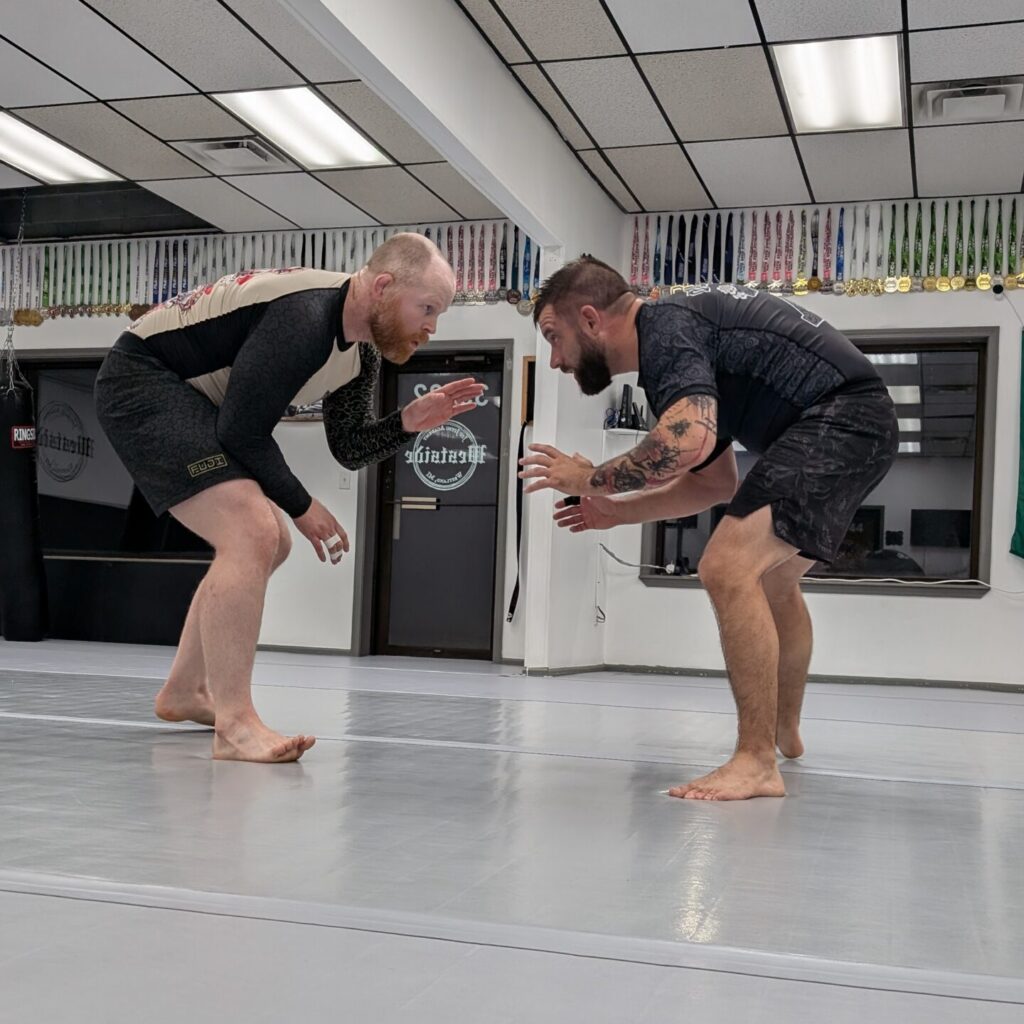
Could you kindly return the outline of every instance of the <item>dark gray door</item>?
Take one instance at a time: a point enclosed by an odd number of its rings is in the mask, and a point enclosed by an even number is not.
[[[491,353],[416,357],[404,366],[390,370],[385,379],[385,408],[406,404],[428,390],[471,375],[488,386],[474,410],[423,434],[384,465],[381,477],[375,643],[375,653],[455,657],[490,658],[493,653],[494,596],[501,453],[502,354]]]

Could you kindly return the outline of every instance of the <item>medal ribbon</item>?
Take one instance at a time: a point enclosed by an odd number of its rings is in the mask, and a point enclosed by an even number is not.
[[[922,274],[923,244],[923,228],[922,224],[923,216],[923,211],[920,202],[917,209],[917,217],[915,229],[914,254],[914,276],[920,278]]]
[[[844,228],[844,218],[845,208],[841,207],[839,213],[836,253],[836,267],[837,281],[844,281],[845,261]]]
[[[740,212],[740,223],[739,244],[736,277],[737,281],[742,282],[746,280],[746,264],[745,241],[745,222],[746,218],[745,213]]]
[[[457,289],[464,292],[464,275],[465,263],[464,240],[464,230],[461,224],[458,230],[458,262],[456,274],[457,284]]]
[[[792,281],[792,264],[794,245],[795,223],[795,219],[793,211],[791,210],[788,217],[785,247],[785,279],[788,284]]]
[[[807,217],[806,210],[801,210],[800,233],[800,239],[798,263],[798,276],[805,279],[807,275]]]
[[[875,275],[876,279],[882,278],[884,235],[884,215],[881,203],[879,206],[879,217],[876,252]]]
[[[674,215],[670,215],[668,223],[665,256],[663,268],[663,284],[667,286],[672,285],[673,273],[672,275],[673,265],[672,253],[673,251],[673,233]]]
[[[455,263],[453,243],[453,231],[450,226],[447,231],[447,257],[449,265],[455,270]]]
[[[497,227],[495,223],[492,227],[490,250],[488,286],[488,291],[492,293],[496,292],[497,284]]]
[[[523,291],[528,292],[531,276],[531,263],[532,261],[531,240],[528,236],[525,240],[523,262]]]
[[[486,258],[486,244],[485,239],[486,229],[485,225],[480,225],[480,230],[478,248],[478,277],[477,292],[482,296],[485,292]]]
[[[948,277],[950,268],[949,231],[949,221],[948,217],[949,211],[948,199],[945,204],[944,217],[944,230],[941,259],[942,259],[942,276]]]
[[[634,217],[634,229],[632,239],[630,275],[630,286],[635,292],[637,288],[639,263],[639,227],[638,218]]]
[[[661,276],[661,264],[662,260],[661,243],[661,216],[659,215],[656,220],[656,233],[654,251],[653,274],[654,281],[656,285],[660,282]]]
[[[973,278],[975,274],[976,251],[975,236],[975,201],[972,199],[970,203],[970,218],[968,239],[967,246],[967,276]]]
[[[475,225],[470,225],[469,230],[469,246],[468,267],[467,292],[473,293],[476,285],[476,248]]]
[[[909,203],[905,203],[904,208],[904,218],[903,233],[901,247],[901,276],[906,277],[910,275],[910,249],[909,226]]]
[[[864,223],[864,252],[861,269],[861,277],[867,280],[870,267],[870,248],[871,244],[870,223],[870,217],[871,209],[870,205],[866,205]]]
[[[650,245],[649,216],[646,216],[643,248],[642,255],[642,262],[641,285],[644,290],[649,291],[650,283]],[[528,279],[529,273],[528,269],[524,271],[524,281]]]
[[[981,245],[981,273],[985,274],[989,272],[989,253],[990,245],[989,222],[989,213],[990,201],[986,198],[983,223]]]
[[[927,271],[927,276],[932,277],[936,277],[936,203],[932,200],[930,212],[930,232]]]
[[[1003,223],[1002,197],[998,200],[997,211],[996,234],[995,242],[994,263],[995,274],[1004,275]]]
[[[540,284],[540,270],[542,251],[538,242],[535,258],[533,274],[533,281],[531,297],[539,290]]]
[[[519,227],[515,226],[513,232],[513,248],[512,271],[511,290],[519,291]]]
[[[767,285],[770,259],[771,233],[770,213],[766,210],[764,216],[764,253],[762,261],[761,274],[761,281],[762,285]]]
[[[892,203],[888,253],[888,259],[887,268],[889,277],[896,277],[896,243],[895,239],[896,217],[896,205]]]
[[[776,218],[776,239],[772,272],[772,278],[773,282],[781,280],[783,235],[782,228],[782,215],[781,211],[777,211]]]
[[[815,208],[811,221],[811,247],[812,251],[811,258],[812,262],[811,273],[811,277],[817,277],[818,269],[818,247],[819,225],[819,211]]]
[[[1017,209],[1015,200],[1011,200],[1012,205],[1010,218],[1008,243],[1009,273],[1016,275],[1018,271],[1017,260],[1018,256],[1016,230],[1017,218]]]
[[[955,246],[955,260],[956,274],[959,275],[963,265],[963,204],[961,199],[958,203],[958,211],[956,235]]]
[[[506,222],[503,227],[499,259],[499,289],[504,289],[507,278],[507,239],[508,225]],[[451,230],[449,227],[449,240]]]
[[[823,260],[824,278],[827,282],[831,280],[832,258],[832,220],[831,207],[829,207],[826,217],[825,233],[823,241]]]

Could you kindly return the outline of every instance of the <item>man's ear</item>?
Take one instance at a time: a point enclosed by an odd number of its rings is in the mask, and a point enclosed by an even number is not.
[[[591,334],[596,334],[600,328],[602,320],[600,312],[592,305],[587,305],[581,306],[578,313],[580,326],[586,328]]]
[[[376,275],[373,279],[371,285],[371,293],[373,297],[378,299],[382,297],[387,287],[393,284],[395,280],[394,275],[388,272],[383,272]]]

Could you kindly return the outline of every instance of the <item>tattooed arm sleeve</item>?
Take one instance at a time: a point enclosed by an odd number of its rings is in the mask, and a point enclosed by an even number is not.
[[[630,452],[597,466],[589,482],[596,493],[616,494],[625,493],[663,484],[701,464],[714,449],[717,437],[717,400],[711,396],[691,395],[678,401],[666,410],[650,433]]]
[[[355,470],[386,459],[415,438],[416,434],[405,431],[401,425],[401,408],[377,420],[374,413],[374,395],[380,367],[380,355],[376,347],[369,344],[360,344],[361,371],[358,376],[326,397],[323,402],[324,426],[330,451],[337,461],[348,469]]]

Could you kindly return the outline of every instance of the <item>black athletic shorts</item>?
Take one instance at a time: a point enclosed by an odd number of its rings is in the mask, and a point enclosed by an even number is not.
[[[211,486],[232,479],[252,479],[252,475],[224,451],[217,437],[217,406],[144,349],[136,338],[122,336],[109,352],[98,373],[95,386],[96,409],[101,426],[144,497],[157,515]]]
[[[890,469],[898,448],[898,424],[895,407],[882,381],[836,391],[802,413],[798,420],[783,432],[750,469],[725,513],[742,518],[766,505],[771,505],[775,534],[805,557],[829,563],[835,558],[855,514],[865,497],[880,483]]]

